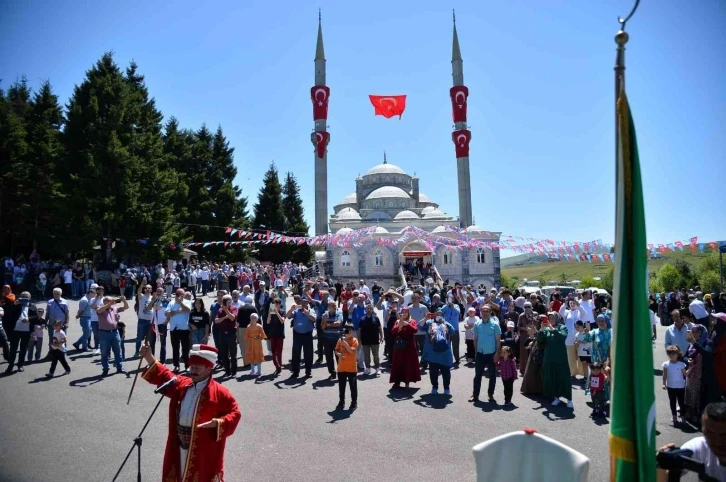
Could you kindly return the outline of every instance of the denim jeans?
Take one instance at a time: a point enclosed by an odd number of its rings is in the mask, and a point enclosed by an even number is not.
[[[81,346],[81,350],[85,352],[88,348],[91,331],[91,324],[90,317],[82,316],[79,320],[80,326],[82,330],[82,336],[74,343]]]
[[[121,348],[121,339],[118,330],[106,331],[99,330],[100,332],[101,356],[101,363],[103,371],[106,372],[109,370],[109,365],[108,361],[111,350],[113,350],[114,358],[114,365],[117,370],[123,370]]]
[[[98,321],[91,321],[90,324],[91,327],[91,331],[93,335],[94,344],[93,348],[96,349],[100,349],[100,338],[99,325]],[[90,347],[90,334],[88,338],[88,343]]]
[[[159,338],[160,346],[160,355],[158,359],[162,364],[166,364],[166,349],[167,327],[165,323],[160,325],[156,325],[156,330],[159,332],[153,332],[150,336],[150,343],[152,354],[155,355],[155,352],[157,337]]]
[[[141,345],[145,339],[151,324],[151,320],[145,320],[139,318],[138,320],[136,338],[135,353],[139,353]]]
[[[76,280],[74,279],[72,283],[72,295],[74,298],[83,296],[84,286],[84,281],[82,280]]]
[[[496,385],[496,367],[493,358],[495,354],[484,354],[477,352],[475,356],[475,374],[473,382],[473,395],[478,398],[481,390],[481,381],[485,368],[488,368],[489,377],[488,392],[488,396],[493,397]]]
[[[191,347],[192,346],[196,344],[203,344],[204,342],[204,337],[206,332],[205,328],[199,328],[201,329],[194,330],[190,330]]]
[[[429,363],[429,373],[431,385],[433,390],[438,390],[438,377],[440,372],[442,376],[444,390],[449,390],[451,377],[451,368],[437,363]]]
[[[33,353],[35,353],[34,358],[35,362],[36,361],[40,360],[41,350],[42,352],[43,338],[37,338],[34,340],[31,338],[28,343],[27,352],[27,362],[30,363],[33,359]]]

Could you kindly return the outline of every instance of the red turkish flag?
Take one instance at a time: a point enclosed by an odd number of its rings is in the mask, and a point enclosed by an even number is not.
[[[325,155],[326,149],[330,138],[330,134],[328,132],[321,131],[315,132],[316,140],[316,153],[318,158],[323,158]]]
[[[313,117],[314,121],[321,120],[326,120],[328,115],[328,101],[330,93],[329,87],[322,85],[316,85],[311,88],[311,98],[313,106]]]
[[[375,109],[375,115],[380,115],[386,118],[390,118],[398,114],[400,121],[400,119],[405,109],[406,99],[406,95],[378,96],[380,95],[369,95],[370,100]]]
[[[457,158],[468,157],[469,155],[469,143],[471,139],[471,135],[470,131],[466,129],[458,130],[452,133],[452,139],[455,144]]]
[[[454,122],[466,122],[467,118],[467,100],[469,93],[467,86],[455,86],[450,89],[450,96],[452,104],[452,113]]]

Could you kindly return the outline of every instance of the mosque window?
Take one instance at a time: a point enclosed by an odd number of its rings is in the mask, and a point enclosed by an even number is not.
[[[485,262],[485,256],[484,249],[482,248],[478,248],[476,253],[476,257],[477,263],[484,264]]]
[[[381,250],[377,250],[374,255],[375,259],[375,266],[380,267],[384,265],[383,257],[383,253]]]
[[[341,253],[341,264],[343,267],[347,267],[351,266],[351,257],[350,252],[346,250]]]
[[[449,265],[453,264],[453,261],[452,252],[446,249],[443,253],[443,261],[444,265]]]

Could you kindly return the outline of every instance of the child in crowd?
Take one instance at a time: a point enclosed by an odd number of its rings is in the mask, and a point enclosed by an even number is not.
[[[678,419],[676,409],[676,402],[677,402],[682,423],[685,410],[685,393],[686,381],[685,377],[686,369],[686,364],[680,360],[681,354],[680,348],[676,345],[671,345],[666,350],[669,360],[662,363],[663,375],[663,390],[667,390],[669,399],[672,416],[672,421],[674,425],[678,423]]]
[[[250,315],[250,323],[245,333],[246,345],[246,351],[244,360],[251,365],[250,375],[254,377],[261,375],[261,365],[264,360],[264,356],[262,348],[262,340],[267,338],[262,327],[258,322],[259,318],[257,314],[254,313]]]
[[[514,351],[507,345],[501,347],[501,355],[497,363],[497,366],[499,370],[504,388],[505,405],[512,405],[511,399],[513,392],[513,384],[517,377],[517,365],[512,355]]]
[[[64,369],[66,375],[70,374],[71,370],[65,357],[66,347],[66,334],[61,330],[62,325],[61,320],[54,321],[53,341],[50,350],[51,361],[50,372],[45,375],[49,378],[52,378],[58,362],[60,362]]]
[[[335,349],[336,354],[339,358],[337,367],[338,371],[339,387],[339,402],[335,410],[343,410],[345,402],[345,393],[346,383],[350,383],[351,401],[349,410],[354,411],[357,407],[357,365],[356,361],[358,345],[358,341],[354,335],[353,324],[346,324],[344,328],[344,337],[338,340]]]
[[[517,354],[519,343],[519,335],[515,331],[515,321],[507,321],[506,326],[506,330],[502,335],[502,346],[510,347],[510,357],[513,361],[515,359]]]
[[[575,336],[575,341],[574,343],[577,348],[577,355],[583,367],[584,376],[583,383],[587,383],[589,376],[589,367],[591,360],[591,350],[592,342],[585,342],[586,336],[584,332],[584,325],[583,321],[579,320],[575,323],[575,328],[577,332]]]
[[[592,364],[591,371],[587,383],[587,390],[589,390],[594,407],[591,415],[594,417],[597,416],[606,416],[605,406],[607,397],[605,388],[606,380],[602,365],[599,363]]]
[[[43,341],[43,337],[45,329],[44,313],[44,309],[40,308],[37,309],[38,315],[38,319],[37,323],[31,323],[30,330],[30,338],[27,349],[27,362],[30,363],[33,361],[39,361],[41,356]]]
[[[474,363],[475,354],[474,337],[474,328],[476,323],[479,319],[476,315],[476,310],[474,307],[470,307],[467,311],[467,317],[464,319],[465,335],[466,352],[465,356],[468,365]]]

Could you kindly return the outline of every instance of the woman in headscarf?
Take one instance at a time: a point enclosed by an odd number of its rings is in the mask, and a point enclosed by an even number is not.
[[[701,379],[699,397],[699,414],[702,413],[706,405],[713,402],[721,401],[721,394],[722,388],[719,387],[719,382],[716,371],[717,363],[715,358],[716,352],[716,337],[702,336],[701,332],[707,332],[705,327],[695,324],[691,331],[686,333],[687,340],[690,344],[689,349],[693,348],[700,355],[701,361]],[[717,318],[717,323],[716,327],[723,337],[726,330],[726,323]],[[693,333],[694,326],[699,326],[703,329],[697,334]],[[725,319],[726,315],[721,314]]]
[[[612,329],[608,327],[608,319],[606,315],[602,314],[597,316],[596,322],[598,327],[592,330],[585,324],[585,337],[584,342],[592,342],[591,355],[591,364],[597,363],[602,364],[604,369],[610,368],[610,348],[612,340]]]
[[[560,315],[554,312],[548,312],[548,324],[543,324],[537,335],[537,340],[543,342],[545,346],[542,371],[542,377],[543,395],[547,398],[552,400],[552,405],[559,405],[562,397],[566,399],[568,408],[573,408],[572,397],[572,390],[570,376],[570,367],[568,361],[567,347],[565,341],[568,336],[568,329],[561,321]]]
[[[545,344],[537,339],[537,327],[529,327],[528,334],[525,340],[525,347],[529,355],[520,390],[523,395],[540,395],[542,392],[542,370]],[[539,315],[537,319],[537,326],[541,326],[542,323],[548,322],[548,317],[545,315]]]
[[[419,366],[418,352],[414,336],[417,332],[418,327],[416,321],[411,319],[408,307],[403,307],[400,311],[400,316],[393,326],[392,335],[394,339],[393,346],[393,353],[389,383],[394,383],[393,388],[400,388],[400,383],[405,383],[406,388],[409,388],[409,383],[421,381]]]
[[[703,358],[696,349],[693,343],[690,343],[686,353],[686,360],[688,364],[688,368],[686,372],[686,388],[685,397],[686,413],[685,418],[694,425],[698,423],[701,414],[700,399],[701,388],[702,366]],[[696,324],[692,326],[691,331],[694,339],[704,346],[708,340],[708,332],[704,326]]]
[[[519,333],[519,369],[522,375],[524,375],[527,367],[527,363],[532,351],[527,349],[529,333],[530,328],[537,330],[540,328],[540,322],[539,318],[533,309],[531,302],[528,301],[523,304],[524,312],[519,315],[517,323],[517,329]]]

